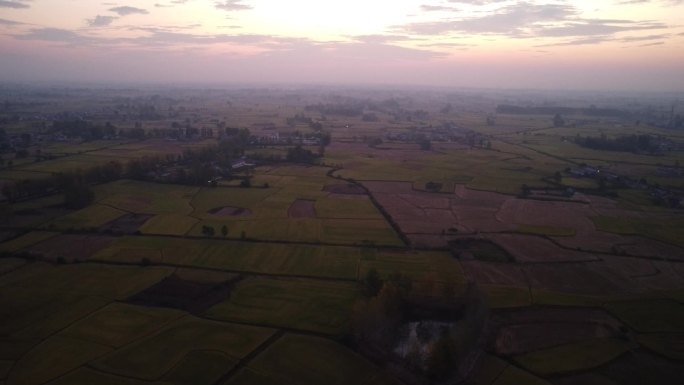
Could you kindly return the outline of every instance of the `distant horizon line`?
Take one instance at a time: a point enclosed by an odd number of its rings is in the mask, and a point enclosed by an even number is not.
[[[611,94],[649,94],[654,95],[675,94],[684,97],[684,90],[650,90],[628,89],[608,89],[536,87],[502,87],[498,88],[490,87],[418,84],[406,83],[346,83],[324,82],[262,82],[256,81],[234,82],[211,82],[195,81],[191,82],[151,81],[85,81],[63,80],[39,80],[25,81],[0,79],[0,87],[15,86],[72,88],[107,89],[123,89],[140,88],[144,89],[155,88],[169,89],[218,90],[246,88],[259,89],[284,89],[293,88],[297,89],[316,88],[335,88],[351,90],[421,90],[444,91],[477,91],[500,92],[537,92],[541,93],[554,92]]]

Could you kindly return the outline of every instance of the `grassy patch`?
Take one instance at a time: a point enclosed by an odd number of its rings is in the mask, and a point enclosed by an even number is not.
[[[511,287],[488,285],[479,285],[487,299],[487,303],[490,308],[504,308],[523,307],[532,305],[529,291],[527,288]]]
[[[103,370],[143,379],[153,380],[161,377],[186,358],[189,353],[195,351],[216,351],[224,354],[234,362],[248,354],[272,334],[272,330],[263,328],[235,325],[203,320],[192,317],[187,317],[173,323],[151,337],[138,341],[119,350],[97,361],[95,365]],[[200,366],[196,370],[200,372],[204,369]]]
[[[107,304],[110,300],[72,293],[63,293],[29,287],[22,287],[8,286],[0,288],[0,338],[11,337],[15,339],[32,340],[39,340],[56,332],[90,313]]]
[[[317,216],[323,218],[339,218],[362,219],[383,219],[383,217],[367,196],[362,195],[351,198],[342,198],[327,196],[316,201],[315,205]]]
[[[213,307],[206,312],[208,317],[224,320],[287,327],[324,333],[338,334],[346,330],[351,307],[358,294],[357,284],[352,283],[348,284],[344,283],[301,281],[291,281],[271,279],[256,279],[243,282],[233,291],[229,300]]]
[[[472,374],[467,383],[469,385],[490,385],[495,381],[509,365],[507,362],[502,360],[495,356],[487,354],[483,356],[477,369]]]
[[[464,253],[469,253],[477,260],[489,262],[497,262],[499,263],[514,262],[515,260],[506,250],[492,241],[479,239],[461,239],[450,243],[451,250],[457,255]]]
[[[235,359],[221,352],[213,351],[198,350],[189,352],[179,363],[164,376],[163,380],[173,384],[186,385],[213,385],[220,379],[222,375],[232,368],[237,362]]]
[[[642,334],[637,337],[638,342],[643,346],[661,355],[674,360],[684,361],[684,334]]]
[[[38,243],[51,238],[59,234],[60,233],[55,232],[43,231],[33,231],[16,238],[6,242],[0,244],[0,251],[13,252],[21,250]]]
[[[517,231],[522,233],[538,235],[553,236],[574,236],[576,233],[575,229],[562,227],[543,226],[522,224],[518,226]]]
[[[323,384],[336,385],[385,383],[389,381],[379,369],[349,349],[330,340],[315,337],[286,334],[250,363],[248,367],[271,381],[282,383],[288,383],[295,382],[302,385],[314,385]]]
[[[666,300],[644,300],[642,301],[628,301],[612,302],[605,305],[606,309],[618,318],[636,330],[643,333],[674,332],[684,332],[684,306],[674,301]]]
[[[564,293],[554,292],[546,290],[541,290],[532,288],[531,291],[533,305],[569,306],[601,306],[604,302],[601,298]]]
[[[48,226],[54,226],[61,229],[87,229],[99,227],[126,214],[126,212],[107,206],[96,204],[58,218],[51,222]]]
[[[517,363],[534,373],[545,376],[555,374],[586,370],[600,366],[612,360],[630,349],[630,344],[626,341],[614,338],[605,338],[586,341],[545,349],[514,357],[514,359]]]
[[[86,368],[80,368],[72,372],[49,383],[51,385],[82,385],[86,384],[109,385],[152,385],[152,383],[146,381],[112,375]]]
[[[114,303],[79,321],[62,332],[63,335],[112,347],[121,347],[134,340],[144,336],[162,327],[167,323],[184,315],[181,311],[159,308],[150,308],[120,303]]]
[[[198,219],[182,215],[174,214],[160,214],[149,219],[140,229],[141,232],[145,234],[168,235],[184,235],[189,232],[192,227],[198,222]]]
[[[109,347],[94,343],[61,336],[55,336],[46,340],[29,352],[18,361],[10,373],[7,380],[8,384],[37,385],[56,378],[77,368],[86,363],[111,351]]]
[[[523,384],[528,385],[550,385],[550,383],[512,365],[504,369],[500,376],[496,380],[492,385],[519,385]]]
[[[109,247],[96,254],[93,259],[109,261],[119,261],[127,255],[125,250],[142,250],[146,252],[161,252],[164,262],[193,267],[208,267],[228,270],[270,273],[288,275],[297,275],[356,279],[358,262],[360,255],[360,248],[348,247],[276,244],[272,243],[228,242],[216,240],[197,240],[157,237],[122,237]]]
[[[37,266],[23,274],[22,269],[11,274],[15,277],[2,277],[8,279],[12,278],[13,286],[64,293],[93,296],[99,296],[111,299],[124,299],[158,282],[173,271],[168,268],[153,267],[149,268],[120,266],[109,266],[83,263],[78,264],[59,266]]]
[[[190,214],[192,210],[190,201],[199,188],[195,187],[153,183],[129,180],[121,180],[99,186],[95,189],[98,202],[127,211],[136,213],[159,214]]]
[[[660,221],[637,220],[633,219],[601,216],[591,218],[598,230],[625,235],[641,235],[681,246],[684,246],[684,236],[682,236],[682,228],[684,228],[684,220],[680,219],[676,220]]]

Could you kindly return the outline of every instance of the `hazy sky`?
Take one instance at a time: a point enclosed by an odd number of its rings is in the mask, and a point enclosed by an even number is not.
[[[141,0],[115,1],[73,0],[0,0],[0,80],[162,82],[214,82],[220,84],[239,82],[390,84],[453,86],[684,91],[684,0],[522,1],[498,0],[337,0]]]

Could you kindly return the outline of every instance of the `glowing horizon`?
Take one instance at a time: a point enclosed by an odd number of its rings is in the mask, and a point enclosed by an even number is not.
[[[246,0],[240,1],[166,0],[106,3],[69,0],[0,0],[0,80],[166,82],[263,82],[405,84],[496,87],[653,90],[684,91],[684,28],[678,19],[684,14],[684,0],[643,1],[637,0],[585,1],[437,0],[412,1],[348,0],[343,2]]]

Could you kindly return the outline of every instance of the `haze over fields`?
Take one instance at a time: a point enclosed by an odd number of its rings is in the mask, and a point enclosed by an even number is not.
[[[275,1],[261,0],[202,1],[196,0],[151,0],[115,2],[53,0],[0,0],[0,81],[159,82],[224,84],[231,82],[387,84],[484,87],[677,91],[684,89],[684,27],[681,23],[684,2],[678,0],[538,1],[477,0],[368,1],[352,0],[331,2],[311,0]]]

